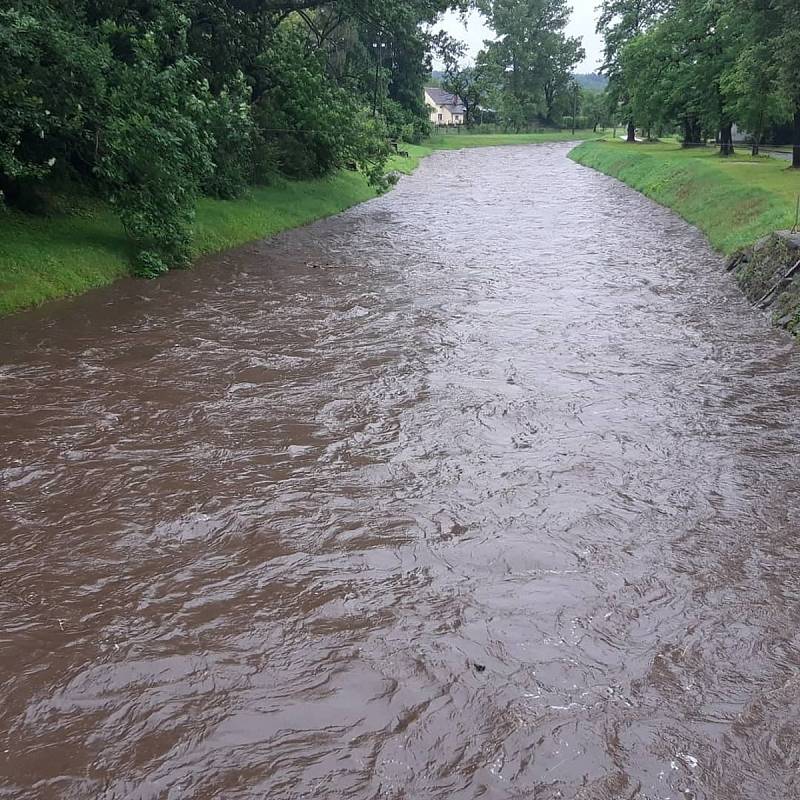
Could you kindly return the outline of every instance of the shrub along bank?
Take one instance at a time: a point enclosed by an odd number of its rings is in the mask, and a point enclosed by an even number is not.
[[[798,258],[798,251],[786,237],[774,236],[774,232],[791,228],[794,223],[800,189],[800,174],[783,161],[766,157],[752,157],[745,152],[724,158],[712,148],[681,148],[677,143],[633,144],[613,141],[583,143],[569,154],[577,162],[619,179],[657,202],[674,210],[706,235],[715,248],[730,257],[729,268],[749,299],[763,308],[772,308],[775,323],[800,334],[800,285],[795,286],[795,276],[800,283],[800,271],[791,272]]]
[[[53,299],[78,294],[132,274],[136,250],[114,209],[107,204],[78,197],[55,197],[52,211],[45,217],[12,210],[0,211],[0,316]],[[192,257],[216,252],[330,216],[376,196],[377,190],[361,172],[341,171],[323,178],[304,180],[277,180],[270,186],[252,187],[241,197],[229,201],[205,197],[199,199],[193,227]],[[412,145],[404,145],[408,157],[395,156],[388,165],[399,172],[409,173],[431,149]]]

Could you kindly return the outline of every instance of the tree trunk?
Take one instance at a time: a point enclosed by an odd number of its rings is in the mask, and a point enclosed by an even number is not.
[[[763,109],[759,116],[759,121],[753,136],[752,151],[751,156],[758,156],[760,153],[760,145],[762,137],[763,137],[764,121],[765,114]]]
[[[796,169],[800,169],[800,107],[796,107],[794,116],[793,154],[792,167]]]
[[[760,142],[762,137],[762,133],[760,129],[753,134],[752,148],[751,155],[754,156],[758,156],[760,153]]]
[[[732,123],[726,123],[721,126],[720,135],[720,155],[726,157],[731,155],[734,153],[734,149],[732,141]]]
[[[684,133],[683,140],[683,146],[687,147],[701,144],[700,128],[698,122],[692,117],[687,117],[683,119],[683,129]]]
[[[627,143],[633,143],[636,141],[635,136],[635,126],[633,121],[629,121],[627,127]]]

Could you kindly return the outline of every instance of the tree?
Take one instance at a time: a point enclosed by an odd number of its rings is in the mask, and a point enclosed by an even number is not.
[[[570,37],[562,37],[553,42],[547,58],[544,83],[545,115],[546,121],[552,124],[557,122],[566,110],[573,112],[573,100],[577,84],[572,77],[572,71],[575,65],[584,58],[585,52],[581,45],[580,40]]]
[[[592,128],[593,132],[597,131],[598,126],[605,128],[608,124],[609,120],[608,107],[608,98],[606,93],[583,89],[581,102],[582,112],[587,122]]]
[[[738,124],[749,132],[752,138],[752,154],[757,155],[764,132],[773,122],[787,119],[786,104],[780,94],[777,65],[771,50],[771,41],[776,35],[778,19],[771,0],[737,0],[733,10],[735,21],[734,32],[736,55],[721,77],[722,90],[731,98],[732,110]]]
[[[778,31],[774,39],[774,54],[777,65],[781,90],[790,103],[793,122],[793,168],[800,169],[800,6],[796,0],[773,0],[772,6],[777,13]]]
[[[675,107],[675,88],[679,79],[678,71],[673,54],[672,30],[663,22],[647,32],[640,34],[625,44],[619,55],[620,75],[637,76],[636,81],[628,81],[626,88],[626,107],[629,126],[637,123],[646,130],[664,125],[680,114]]]
[[[643,32],[632,38],[619,50],[617,62],[625,79],[629,121],[637,120],[648,130],[654,125],[663,126],[678,122],[684,130],[684,144],[698,142],[702,129],[719,133],[721,156],[733,154],[732,128],[735,117],[735,101],[724,79],[734,62],[736,47],[736,17],[728,13],[725,5],[717,0],[675,0],[675,4]]]
[[[240,194],[250,182],[281,172],[292,177],[320,175],[346,164],[358,167],[376,187],[383,186],[389,136],[418,135],[427,127],[421,87],[429,65],[430,38],[425,30],[452,0],[134,0],[22,0],[0,7],[0,202],[30,211],[41,210],[59,182],[70,181],[70,193],[91,193],[105,197],[114,206],[136,248],[135,265],[140,274],[153,275],[188,259],[195,203],[201,192],[228,198]]]
[[[791,107],[788,99],[780,89],[776,65],[772,55],[772,50],[767,40],[747,37],[735,61],[723,75],[721,81],[723,89],[732,99],[732,112],[739,125],[749,132],[752,140],[752,155],[758,155],[760,144],[768,127],[775,122],[783,122],[791,117]]]
[[[631,91],[636,82],[636,74],[624,71],[622,60],[622,54],[624,47],[647,29],[667,8],[668,0],[602,0],[596,29],[604,38],[604,59],[600,72],[609,78],[608,94],[611,101],[626,120],[628,142],[635,142],[635,124],[630,103]]]
[[[718,133],[721,156],[733,153],[732,128],[735,121],[752,134],[754,155],[766,129],[787,119],[793,119],[793,166],[800,169],[800,4],[795,0],[649,0],[604,0],[597,29],[605,35],[605,61],[603,69],[610,78],[609,93],[628,123],[628,139],[632,140],[635,123],[682,126],[685,144],[700,142],[706,132]]]
[[[23,10],[15,9],[0,10],[0,187],[0,198],[26,206],[32,201],[31,193],[54,171],[72,161],[87,174],[91,175],[91,163],[86,163],[95,145],[95,134],[107,90],[107,73],[111,59],[111,52],[104,42],[92,38],[80,22],[58,13],[45,3],[32,3]]]
[[[563,109],[560,104],[567,102],[570,78],[573,68],[585,55],[579,39],[566,36],[565,30],[571,10],[565,0],[478,0],[479,5],[497,36],[496,40],[488,43],[480,59],[501,83],[501,112],[507,123],[518,130],[540,119],[550,123],[555,122]]]

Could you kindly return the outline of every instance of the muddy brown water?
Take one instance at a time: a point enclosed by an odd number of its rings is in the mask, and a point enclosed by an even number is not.
[[[562,145],[438,153],[390,194],[329,220],[220,256],[154,283],[130,282],[0,322],[0,409],[0,799],[366,798],[583,798],[759,800],[800,796],[800,457],[800,356],[789,339],[747,306],[698,232],[621,184],[568,161]]]

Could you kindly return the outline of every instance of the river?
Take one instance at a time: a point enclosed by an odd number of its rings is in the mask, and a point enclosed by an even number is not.
[[[0,321],[0,798],[17,800],[344,799],[780,800],[800,795],[800,397],[800,356],[789,338],[748,306],[699,232],[618,182],[567,161],[568,144],[437,153],[389,194],[328,220],[218,256],[152,283],[131,281]]]

